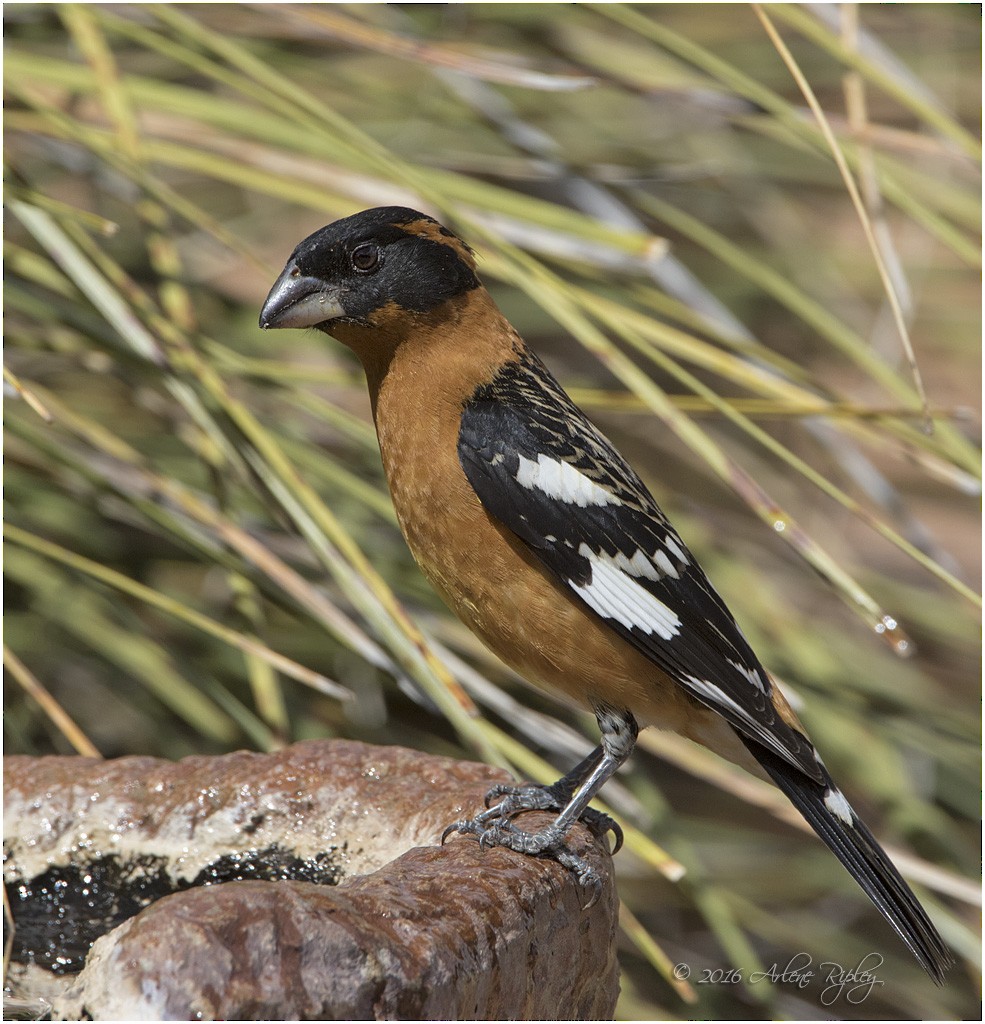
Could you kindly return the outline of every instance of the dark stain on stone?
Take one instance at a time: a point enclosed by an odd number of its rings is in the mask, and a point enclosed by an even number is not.
[[[274,845],[262,849],[226,854],[203,868],[193,880],[174,879],[164,857],[144,856],[124,861],[112,854],[85,862],[53,867],[37,877],[6,882],[5,887],[15,925],[11,953],[14,963],[31,963],[59,975],[79,973],[94,941],[165,895],[195,887],[242,880],[269,881],[301,881],[324,885],[335,885],[345,877],[339,850],[333,849],[305,859]]]

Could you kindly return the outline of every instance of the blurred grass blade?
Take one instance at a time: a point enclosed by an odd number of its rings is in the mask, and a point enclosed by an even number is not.
[[[142,464],[138,453],[96,424],[60,405],[53,395],[44,393],[59,423],[106,455],[125,464],[117,469],[104,462],[99,465],[100,479],[155,522],[166,521],[169,530],[194,543],[174,516],[186,516],[197,526],[203,527],[219,542],[259,569],[316,622],[344,645],[376,667],[393,674],[400,673],[387,654],[354,623],[313,586],[264,545],[195,493],[178,482],[147,470]],[[66,458],[78,465],[81,461],[78,453],[68,452]],[[213,551],[209,557],[219,558]]]
[[[19,200],[12,200],[9,205],[18,218],[107,320],[138,354],[159,366],[165,365],[164,353],[157,342],[145,329],[127,305],[71,242],[65,233],[48,214]]]
[[[639,953],[647,959],[684,1002],[693,1005],[699,1001],[695,990],[685,977],[678,977],[671,960],[664,951],[653,939],[629,908],[625,902],[620,902],[619,919],[620,926]]]
[[[81,756],[99,758],[102,754],[35,676],[31,673],[20,659],[4,644],[3,649],[3,664],[17,682],[38,704],[56,727]]]
[[[283,14],[299,21],[311,35],[323,34],[354,46],[373,50],[386,56],[420,62],[436,68],[452,69],[479,79],[522,88],[544,91],[569,91],[585,89],[595,84],[596,80],[587,76],[547,73],[516,65],[512,57],[494,60],[490,54],[480,56],[402,36],[348,17],[340,11],[331,11],[324,5],[287,7]]]
[[[48,423],[52,422],[52,415],[44,405],[30,389],[25,387],[22,383],[5,365],[3,369],[3,378],[15,394],[20,398],[43,420]]]
[[[834,56],[844,64],[857,70],[868,80],[891,96],[903,106],[954,143],[972,160],[980,161],[982,156],[981,143],[945,112],[940,104],[928,100],[908,82],[899,80],[882,66],[844,44],[836,32],[832,31],[815,19],[802,5],[783,3],[770,5],[770,13],[785,22]]]
[[[288,676],[337,700],[351,700],[353,695],[349,689],[271,650],[255,639],[224,626],[195,610],[109,568],[29,533],[14,525],[6,524],[4,530],[5,539],[78,571],[171,615],[241,651],[262,659]]]
[[[899,298],[860,192],[826,116],[806,78],[761,4],[753,4],[753,8],[778,52],[797,83],[818,123],[828,145],[856,211],[881,280],[906,357],[924,416],[925,430],[932,433],[933,425],[929,415],[927,396]]]

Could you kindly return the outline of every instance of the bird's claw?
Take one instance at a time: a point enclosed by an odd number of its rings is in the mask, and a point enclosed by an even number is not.
[[[595,823],[587,822],[592,831],[602,839],[610,830],[613,834],[614,845],[610,852],[611,857],[617,854],[624,844],[624,832],[617,822],[608,815],[601,812],[597,812],[589,810],[594,814],[598,813],[598,819]]]
[[[474,819],[464,819],[453,823],[446,827],[443,831],[440,838],[440,845],[444,845],[448,837],[453,833],[465,834],[474,832],[472,827],[475,823]]]
[[[495,801],[501,797],[509,794],[520,788],[506,784],[500,783],[495,785],[486,792],[484,799],[484,805],[486,809],[490,809]]]

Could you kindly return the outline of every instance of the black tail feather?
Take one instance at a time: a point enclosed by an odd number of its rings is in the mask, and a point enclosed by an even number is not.
[[[825,784],[819,784],[762,746],[743,737],[743,741],[765,770],[801,813],[817,834],[843,864],[935,982],[942,985],[945,972],[955,961],[921,905],[864,823],[855,815],[825,770]]]

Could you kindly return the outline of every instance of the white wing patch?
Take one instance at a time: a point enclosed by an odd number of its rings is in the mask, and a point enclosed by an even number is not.
[[[621,553],[614,557],[593,551],[583,542],[579,548],[579,554],[589,560],[592,572],[591,581],[582,585],[570,584],[573,590],[594,610],[604,618],[616,621],[628,628],[637,628],[648,634],[656,634],[669,641],[680,633],[681,620],[674,611],[651,594],[633,579],[633,575],[657,579],[656,571],[644,552],[638,551],[631,560]]]
[[[766,694],[766,685],[759,670],[751,670],[739,662],[729,658],[725,659],[752,684],[756,688],[762,693]]]
[[[669,534],[664,539],[664,545],[679,561],[685,565],[690,564],[689,559],[681,548]]]
[[[664,551],[658,548],[653,557],[654,561],[663,573],[676,579],[680,579],[680,575],[676,567]]]
[[[693,676],[687,676],[687,681],[696,692],[707,699],[713,704],[728,708],[738,717],[747,723],[753,730],[755,735],[761,734],[763,726],[755,718],[717,685]]]
[[[851,807],[847,800],[840,790],[832,787],[827,790],[824,799],[824,803],[828,810],[846,824],[850,826],[854,826],[854,815]]]
[[[637,549],[632,558],[627,558],[622,552],[618,552],[612,560],[615,566],[635,577],[644,577],[656,581],[660,579],[660,575],[656,570],[652,561],[642,549]]]
[[[659,547],[652,556],[648,556],[641,548],[637,549],[632,558],[628,558],[622,552],[618,552],[611,560],[615,566],[635,577],[643,577],[656,582],[668,575],[680,579],[679,574],[676,568],[664,552]]]
[[[535,462],[520,455],[516,478],[519,484],[528,489],[538,489],[548,496],[579,507],[613,505],[621,505],[622,501],[618,497],[596,483],[587,476],[568,463],[539,453]]]

